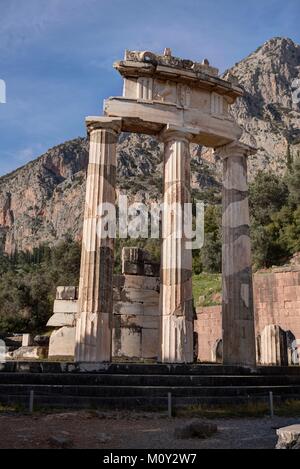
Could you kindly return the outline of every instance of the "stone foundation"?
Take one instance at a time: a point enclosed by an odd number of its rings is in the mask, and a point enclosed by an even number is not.
[[[159,302],[160,280],[158,275],[159,265],[153,262],[145,252],[136,248],[125,248],[122,254],[123,274],[113,276],[113,329],[112,352],[113,357],[123,360],[150,359],[157,360],[160,356],[160,317]],[[292,365],[299,364],[297,340],[300,344],[300,266],[287,269],[279,269],[266,273],[258,273],[254,275],[254,293],[257,363],[269,365]],[[56,328],[51,337],[49,347],[49,357],[57,357],[61,356],[74,358],[74,340],[78,290],[74,287],[58,287],[53,316],[49,319],[48,326]],[[209,307],[197,307],[197,319],[194,324],[194,330],[198,344],[196,354],[199,361],[221,363],[223,350],[222,335],[222,309],[221,305]]]

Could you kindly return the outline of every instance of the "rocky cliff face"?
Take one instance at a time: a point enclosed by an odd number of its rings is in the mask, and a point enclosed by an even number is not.
[[[245,91],[245,96],[236,103],[233,109],[234,116],[243,129],[242,141],[258,148],[258,154],[250,160],[250,175],[254,175],[258,169],[266,169],[281,173],[285,171],[288,159],[300,152],[300,104],[293,103],[293,81],[300,78],[300,46],[294,43],[291,39],[281,38],[273,38],[241,62],[225,73],[225,78],[236,79]]]
[[[67,236],[77,239],[81,237],[86,171],[88,156],[88,144],[86,139],[79,138],[53,148],[36,160],[10,174],[0,178],[0,246],[7,252],[30,249],[44,242],[53,243]],[[300,78],[300,46],[288,39],[274,38],[266,43],[255,52],[226,72],[225,77],[239,82],[245,88],[245,96],[234,106],[233,111],[235,117],[243,129],[243,141],[257,147],[259,153],[249,161],[251,178],[260,169],[269,169],[281,174],[285,170],[288,160],[300,150],[300,105],[292,103],[292,84],[294,79]],[[122,134],[118,146],[118,190],[128,193],[132,199],[148,202],[160,198],[162,178],[161,147],[155,139],[142,135]],[[213,189],[218,190],[220,175],[220,165],[212,153],[195,145],[192,149],[192,177],[193,195],[199,197],[201,192]]]

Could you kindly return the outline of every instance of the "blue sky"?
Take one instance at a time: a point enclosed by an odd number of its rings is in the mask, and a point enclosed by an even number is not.
[[[121,94],[122,86],[121,79],[112,67],[114,61],[123,57],[124,48],[162,52],[165,47],[170,47],[175,55],[200,61],[205,57],[222,71],[243,58],[273,36],[287,36],[300,44],[300,0],[250,0],[243,2],[235,0],[0,0],[0,78],[5,80],[7,88],[7,104],[0,104],[0,175],[15,169],[38,156],[50,147],[76,137],[85,135],[84,116],[101,114],[103,98]]]

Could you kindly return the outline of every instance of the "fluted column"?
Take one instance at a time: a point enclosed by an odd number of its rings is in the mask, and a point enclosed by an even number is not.
[[[110,204],[113,208],[115,204],[116,164],[116,144],[121,125],[121,119],[103,118],[86,118],[87,126],[90,137],[89,161],[87,179],[81,261],[79,293],[79,305],[76,332],[75,361],[84,362],[106,362],[111,360],[112,313],[113,309],[113,298],[112,283],[114,256],[114,239],[110,237],[104,237],[100,233],[105,231],[103,224],[103,218],[106,214],[103,204]]]
[[[162,219],[162,245],[161,268],[161,313],[162,317],[161,330],[162,349],[161,361],[167,363],[188,363],[193,361],[193,312],[192,289],[192,251],[186,247],[186,240],[183,227],[184,220],[183,216],[184,204],[190,202],[190,136],[187,132],[167,129],[160,135],[164,143],[164,207]]]
[[[236,365],[255,366],[256,362],[255,333],[253,299],[252,271],[249,211],[247,173],[247,156],[256,151],[238,141],[218,149],[218,154],[223,158],[223,205],[222,228],[223,235],[222,250],[222,286],[223,290],[222,299],[223,354],[223,363],[227,365]]]

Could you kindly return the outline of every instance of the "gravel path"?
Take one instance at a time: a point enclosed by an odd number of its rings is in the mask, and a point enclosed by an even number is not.
[[[61,438],[67,447],[81,448],[144,449],[211,449],[274,448],[277,440],[276,435],[276,428],[298,423],[300,419],[277,417],[273,419],[267,418],[257,418],[216,419],[212,421],[218,425],[218,433],[206,440],[190,439],[185,440],[175,439],[174,434],[174,428],[190,421],[190,419],[182,418],[176,418],[170,419],[161,414],[151,413],[140,414],[121,412],[91,412],[82,411],[45,414],[36,413],[32,415],[12,414],[0,414],[0,448],[48,448],[53,447],[53,438]]]

